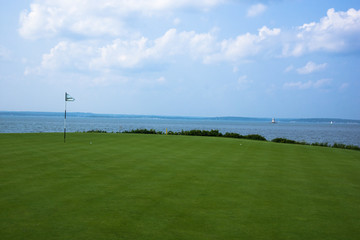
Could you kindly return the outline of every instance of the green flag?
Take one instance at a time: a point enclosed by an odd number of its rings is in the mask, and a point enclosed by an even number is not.
[[[65,101],[74,101],[76,100],[67,93],[65,93]]]

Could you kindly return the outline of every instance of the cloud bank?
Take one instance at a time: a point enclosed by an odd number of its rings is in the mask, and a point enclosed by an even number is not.
[[[183,0],[176,1],[166,0],[140,0],[136,1],[120,0],[106,0],[102,1],[88,0],[37,0],[30,5],[30,9],[21,12],[19,34],[24,38],[29,39],[50,38],[59,40],[55,46],[42,56],[40,70],[75,70],[108,71],[112,69],[126,69],[146,66],[147,63],[157,62],[161,63],[171,59],[175,56],[182,56],[208,64],[223,62],[236,63],[249,60],[257,56],[269,55],[274,58],[279,57],[295,57],[318,51],[335,52],[360,51],[360,10],[350,9],[345,12],[337,12],[333,9],[329,9],[326,15],[317,22],[303,24],[294,30],[275,28],[264,26],[254,33],[241,33],[236,36],[224,39],[219,38],[216,29],[201,33],[194,31],[180,31],[175,28],[166,29],[163,34],[156,38],[150,39],[136,29],[131,29],[127,24],[128,18],[135,18],[139,16],[150,18],[155,15],[165,15],[170,12],[189,8],[199,11],[205,11],[227,2],[223,0],[201,0],[197,1]],[[300,74],[307,74],[325,69],[328,65],[309,62],[303,67],[295,70]],[[257,16],[265,11],[267,7],[262,4],[255,4],[248,9],[247,16],[252,17]],[[176,24],[180,23],[180,19],[175,18]]]
[[[358,51],[360,50],[360,10],[350,9],[346,12],[337,12],[333,9],[329,9],[327,12],[327,16],[323,17],[319,22],[315,22],[304,24],[297,29],[296,37],[292,40],[295,44],[286,43],[282,53],[286,56],[300,56],[309,53],[319,51],[331,52]]]
[[[115,36],[119,36],[127,33],[126,21],[126,17],[139,15],[150,16],[169,12],[177,9],[190,8],[200,10],[205,10],[224,2],[223,0],[199,0],[195,1],[185,0],[179,0],[175,1],[169,0],[139,0],[135,1],[121,0],[105,0],[101,1],[91,0],[38,0],[30,5],[30,10],[24,10],[20,16],[20,25],[19,32],[22,37],[29,39],[34,39],[52,37],[68,33],[89,36],[100,36],[104,35]]]
[[[100,46],[97,41],[84,41],[78,42],[62,41],[52,48],[49,53],[43,55],[41,67],[44,69],[69,69],[73,67],[83,70],[100,70],[116,68],[131,68],[138,67],[142,64],[152,60],[163,61],[172,57],[182,55],[187,56],[193,59],[199,59],[205,63],[210,63],[218,61],[234,61],[258,54],[263,48],[262,43],[272,37],[276,36],[280,33],[280,29],[271,29],[264,27],[259,30],[258,34],[251,34],[249,33],[239,36],[235,39],[229,39],[218,42],[214,32],[202,33],[197,33],[193,31],[185,31],[179,32],[174,28],[169,30],[162,36],[154,40],[150,40],[144,37],[132,40],[114,39],[112,43]]]

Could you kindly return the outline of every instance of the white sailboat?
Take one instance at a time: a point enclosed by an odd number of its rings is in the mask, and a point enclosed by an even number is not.
[[[276,123],[275,118],[272,118],[272,123]]]

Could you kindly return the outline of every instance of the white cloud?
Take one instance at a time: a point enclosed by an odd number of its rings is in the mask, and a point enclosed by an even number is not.
[[[270,29],[265,26],[264,26],[260,29],[259,30],[259,38],[260,36],[261,40],[263,40],[270,36],[270,37],[272,36],[276,36],[280,34],[281,30],[278,28]]]
[[[215,32],[211,31],[207,33],[197,33],[193,31],[185,31],[179,32],[175,29],[170,29],[160,37],[153,40],[143,37],[126,40],[118,38],[109,43],[98,41],[79,41],[75,42],[67,41],[61,41],[46,54],[42,57],[41,69],[81,70],[106,71],[116,68],[128,68],[141,67],[145,63],[151,61],[157,61],[162,62],[167,60],[174,61],[173,57],[183,55],[191,58],[194,60],[199,60],[205,63],[210,63],[220,61],[232,61],[245,60],[249,57],[257,54],[264,49],[268,40],[280,33],[280,29],[269,29],[263,26],[256,35],[248,33],[243,35],[239,35],[236,39],[225,39],[220,42],[216,40]],[[31,74],[31,71],[26,72]]]
[[[327,12],[327,16],[321,18],[319,22],[306,23],[298,28],[296,36],[293,41],[295,42],[291,47],[289,43],[285,44],[283,51],[283,55],[288,56],[300,56],[306,53],[317,51],[340,52],[354,50],[360,50],[360,10],[350,9],[346,12],[341,11],[337,12],[333,9],[329,9]]]
[[[213,47],[215,44],[215,38],[209,33],[198,34],[193,31],[187,32],[179,32],[175,29],[170,29],[162,36],[152,41],[144,37],[132,40],[115,39],[109,44],[102,44],[96,41],[83,41],[77,42],[65,41],[61,41],[46,54],[42,57],[41,69],[46,70],[53,70],[57,69],[68,70],[85,70],[106,71],[115,68],[131,68],[139,66],[146,61],[150,61],[157,60],[162,61],[173,56],[180,55],[186,55],[195,59],[202,58],[213,51]],[[29,69],[26,73],[32,73]]]
[[[260,3],[258,4],[253,5],[248,9],[247,14],[248,17],[253,17],[261,15],[262,13],[266,11],[267,7],[263,4]]]
[[[219,61],[235,61],[246,58],[250,56],[254,56],[258,54],[264,48],[266,44],[266,40],[271,39],[271,38],[280,34],[281,30],[277,28],[271,30],[265,26],[258,30],[259,31],[257,35],[253,34],[247,33],[243,35],[239,35],[236,39],[227,39],[222,41],[220,45],[220,51],[210,56],[206,57],[205,62],[209,63]]]
[[[213,47],[215,43],[215,38],[212,33],[203,33],[199,34],[193,31],[185,31],[178,33],[177,29],[170,29],[161,37],[156,39],[154,42],[154,46],[149,50],[155,55],[160,56],[170,55],[168,56],[183,54],[187,54],[195,58],[201,57],[213,51]]]
[[[261,46],[257,44],[259,40],[259,38],[257,35],[253,35],[249,33],[246,33],[248,34],[238,36],[236,39],[223,40],[221,44],[222,53],[222,57],[227,58],[225,59],[235,60],[238,58],[242,58],[246,56],[256,55],[259,51]]]
[[[102,35],[119,36],[127,33],[125,22],[126,17],[130,15],[140,15],[150,16],[154,14],[160,14],[181,8],[192,8],[201,10],[210,8],[222,3],[225,0],[199,0],[195,1],[185,0],[179,0],[175,1],[169,0],[139,0],[135,1],[121,0],[105,0],[101,1],[91,0],[39,0],[30,5],[30,10],[24,10],[20,16],[20,25],[19,32],[22,37],[30,39],[46,38],[69,33],[87,36],[97,36]]]
[[[126,11],[127,12],[141,12],[145,14],[150,14],[157,11],[168,11],[181,8],[186,8],[207,9],[214,6],[224,2],[224,0],[199,0],[195,1],[191,0],[179,0],[175,1],[171,0],[139,0],[135,1],[121,0],[106,0],[105,2],[108,7],[114,8],[118,11],[122,12]]]
[[[316,82],[310,80],[306,82],[299,81],[295,82],[288,82],[283,85],[283,87],[288,89],[290,88],[294,88],[302,90],[313,88],[314,88],[318,89],[328,85],[331,83],[331,79],[320,79],[322,80],[314,81]]]
[[[296,69],[299,74],[309,74],[318,71],[320,71],[326,68],[327,67],[327,63],[320,64],[316,64],[316,63],[309,61],[304,67]]]
[[[30,5],[30,11],[24,10],[20,16],[20,25],[19,32],[22,37],[30,39],[46,38],[53,37],[58,35],[71,33],[88,36],[108,35],[117,36],[126,32],[121,19],[110,12],[104,10],[102,14],[94,14],[104,9],[101,7],[86,1],[74,0],[76,1],[50,1],[41,3],[35,3]]]
[[[129,68],[137,66],[143,61],[151,59],[155,60],[159,59],[162,60],[174,55],[187,55],[196,58],[201,57],[212,51],[214,43],[214,38],[210,33],[198,34],[193,31],[189,32],[184,31],[178,33],[176,29],[170,29],[162,36],[150,42],[148,39],[143,37],[137,40],[119,40],[121,39],[114,40],[112,44],[100,48],[100,56],[92,60],[91,66],[96,68],[111,67],[120,67]]]
[[[114,40],[111,44],[101,47],[97,50],[90,63],[90,67],[93,69],[98,69],[98,70],[116,67],[128,68],[133,67],[140,63],[144,59],[148,58],[150,56],[150,52],[147,46],[149,40],[143,37],[137,40],[124,40],[118,39]]]
[[[49,51],[51,52],[43,55],[42,60],[41,67],[45,69],[58,69],[60,68],[64,70],[70,70],[74,69],[79,70],[87,70],[89,65],[88,59],[93,56],[96,51],[94,47],[85,43],[75,43],[64,41],[62,41]]]
[[[30,9],[30,13],[26,10],[23,11],[20,16],[20,24],[21,26],[19,30],[20,35],[25,38],[31,38],[46,37],[55,35],[63,21],[62,15],[59,10],[46,8],[46,7],[39,4],[31,4]]]

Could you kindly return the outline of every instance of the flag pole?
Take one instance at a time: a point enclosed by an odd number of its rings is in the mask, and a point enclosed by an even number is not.
[[[76,100],[72,97],[66,92],[65,93],[65,107],[64,122],[64,144],[66,141],[66,113],[67,101],[74,101]]]
[[[65,91],[65,107],[64,122],[64,144],[66,141],[66,107],[67,103],[66,105],[67,101],[66,100],[67,94]]]

